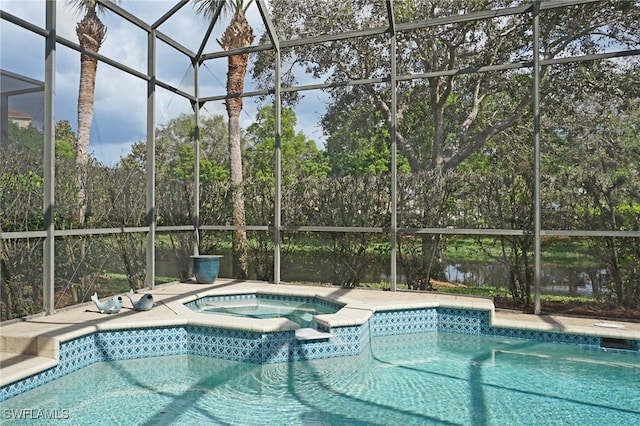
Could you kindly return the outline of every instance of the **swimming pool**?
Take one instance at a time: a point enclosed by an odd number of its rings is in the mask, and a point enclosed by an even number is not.
[[[315,297],[306,297],[287,295],[276,295],[257,293],[217,296],[206,296],[184,304],[196,313],[215,314],[262,319],[269,318],[286,318],[296,323],[303,328],[314,326],[314,316],[322,314],[333,314],[345,305]]]
[[[583,350],[576,346],[439,332],[374,337],[360,355],[341,358],[261,365],[183,354],[156,358],[97,363],[1,403],[4,424],[39,424],[32,419],[16,420],[20,409],[43,409],[66,416],[72,424],[203,424],[377,425],[472,424],[567,425],[637,424],[640,414],[640,357]]]
[[[25,407],[21,398],[46,386],[50,390],[72,377],[91,382],[83,402],[74,402],[72,406],[114,407],[130,420],[137,408],[145,419],[144,403],[134,402],[137,398],[155,403],[157,395],[170,398],[157,403],[169,408],[150,409],[152,423],[188,423],[171,414],[166,422],[160,418],[184,402],[186,408],[204,401],[213,405],[208,383],[221,383],[229,393],[237,396],[237,400],[219,399],[226,404],[236,404],[218,413],[218,409],[202,408],[204,423],[223,423],[227,418],[236,422],[233,411],[249,415],[249,423],[261,420],[245,408],[253,409],[260,415],[261,410],[285,410],[298,399],[313,409],[293,408],[292,423],[326,424],[333,410],[325,407],[319,421],[313,417],[314,404],[303,393],[318,387],[338,398],[336,408],[347,414],[352,408],[342,406],[345,400],[367,405],[349,392],[349,383],[360,389],[378,389],[370,385],[384,369],[360,383],[348,379],[385,366],[394,369],[394,379],[403,380],[401,372],[411,372],[412,361],[402,362],[403,344],[422,352],[430,347],[416,342],[416,336],[427,336],[432,341],[470,342],[480,337],[525,345],[563,344],[557,347],[586,354],[609,352],[596,356],[625,354],[619,362],[635,365],[624,374],[635,377],[640,351],[640,339],[634,324],[617,325],[622,329],[581,321],[549,318],[513,322],[510,316],[498,318],[491,303],[484,299],[459,298],[445,295],[397,294],[354,289],[277,287],[255,283],[221,283],[212,288],[182,284],[169,285],[153,293],[157,304],[152,311],[103,316],[80,308],[55,315],[2,327],[3,339],[13,335],[17,342],[37,340],[41,355],[36,361],[47,368],[21,370],[3,364],[0,392],[0,415],[10,421],[19,414],[68,417],[73,413],[61,402],[59,411],[44,402]],[[329,328],[329,332],[319,338],[301,339],[297,334],[300,326],[283,318],[255,319],[202,314],[191,311],[185,304],[203,297],[259,292],[287,296],[306,295],[345,304],[336,314],[317,315],[318,320]],[[276,381],[260,382],[254,387],[227,388],[235,383],[254,380],[243,371],[262,377],[274,376]],[[131,408],[99,403],[103,397],[115,403],[112,392],[132,396]],[[377,345],[388,338],[400,342],[384,358]],[[272,395],[270,388],[282,386],[281,380],[286,380],[287,391],[294,391],[293,396]],[[433,379],[426,376],[408,379],[406,387],[419,389],[421,381]],[[446,375],[449,367],[436,359],[432,367]],[[420,411],[417,415],[421,423],[432,421],[430,414]],[[408,410],[402,403],[389,398],[401,414]],[[256,398],[256,407],[241,397],[245,392],[250,401]],[[410,422],[403,417],[389,416],[390,420]],[[108,370],[105,374],[92,373],[94,368]],[[383,360],[378,368],[368,362]],[[347,423],[358,424],[345,413]],[[137,383],[138,389],[130,388],[128,382]],[[270,405],[261,399],[261,394],[269,398]],[[521,389],[514,387],[514,400]],[[374,390],[386,396],[386,389]],[[479,364],[477,355],[470,363]],[[381,412],[382,425],[387,412]],[[416,366],[423,361],[416,355]],[[606,363],[609,357],[595,361]],[[59,401],[69,400],[60,394]],[[329,375],[336,379],[327,383]],[[353,414],[360,415],[354,405]],[[399,367],[394,366],[396,354]],[[375,405],[368,405],[373,412]]]

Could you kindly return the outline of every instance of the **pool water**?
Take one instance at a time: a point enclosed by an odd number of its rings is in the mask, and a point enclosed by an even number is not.
[[[262,319],[269,318],[286,318],[298,324],[303,328],[313,326],[313,315],[335,313],[340,307],[329,304],[323,304],[315,303],[313,299],[301,298],[292,298],[292,300],[282,300],[259,296],[251,299],[233,300],[213,300],[201,302],[196,304],[192,303],[187,305],[193,310],[200,313],[218,314]]]
[[[258,365],[186,355],[95,364],[2,403],[3,424],[52,424],[50,420],[14,420],[15,409],[54,410],[68,415],[68,424],[283,425],[405,425],[445,424],[466,425],[640,425],[640,356],[585,351],[574,346],[442,333],[376,337],[360,356],[281,364]]]

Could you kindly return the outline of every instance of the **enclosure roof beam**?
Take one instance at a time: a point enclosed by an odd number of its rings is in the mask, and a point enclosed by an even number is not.
[[[582,62],[615,58],[620,57],[635,56],[640,55],[640,49],[634,49],[630,50],[616,51],[593,54],[558,58],[548,59],[541,59],[540,62],[541,65],[551,65],[558,64]]]
[[[150,32],[152,28],[151,25],[117,5],[115,2],[108,0],[94,0],[99,4],[105,8],[120,16],[131,23],[147,32]]]
[[[499,64],[480,67],[476,67],[453,70],[444,70],[425,73],[412,74],[408,74],[397,76],[396,81],[409,81],[413,80],[452,75],[458,75],[500,71],[512,69],[529,68],[533,66],[532,61]],[[286,92],[319,90],[330,88],[371,84],[377,84],[391,81],[389,77],[380,77],[371,79],[345,80],[345,81],[286,87],[281,88],[282,92]],[[640,55],[640,48],[635,50],[619,51],[571,57],[542,60],[539,62],[543,66],[565,63],[569,63],[582,62],[620,57]],[[263,90],[259,91],[246,92],[241,95],[233,95],[236,97],[243,97],[262,96],[268,94],[273,93],[273,90]],[[227,94],[202,98],[201,102],[221,100],[229,98]]]
[[[157,38],[164,42],[175,49],[187,56],[188,56],[191,61],[195,60],[196,56],[196,53],[176,41],[172,38],[166,35],[157,29],[155,32]]]
[[[396,25],[398,31],[404,31],[464,22],[483,20],[505,16],[522,14],[532,10],[533,4],[526,4],[510,7],[466,13],[462,15],[447,16],[438,18],[408,23],[400,23]],[[585,4],[599,1],[601,0],[551,0],[540,3],[540,10],[552,9]]]
[[[269,37],[273,46],[276,51],[280,51],[279,39],[274,25],[269,15],[268,9],[264,1],[265,0],[257,0],[257,6],[267,30]]]
[[[265,50],[300,46],[318,43],[323,43],[357,37],[365,37],[393,31],[404,31],[455,23],[486,19],[525,13],[531,9],[533,4],[526,4],[494,10],[488,10],[409,23],[395,23],[393,12],[388,10],[390,26],[384,27],[379,27],[362,30],[344,32],[337,34],[328,34],[320,36],[294,40],[279,40],[274,26],[266,11],[266,6],[263,0],[258,0],[258,8],[267,27],[272,44],[265,45],[214,53],[203,54],[204,47],[212,29],[210,28],[201,45],[196,57],[201,61],[243,53],[249,53]],[[150,31],[153,27],[110,1],[102,0],[96,0],[98,3],[146,31]],[[544,10],[596,2],[600,0],[548,0],[540,3],[540,10]],[[194,53],[171,38],[159,32],[158,37],[191,58],[195,57]],[[168,19],[189,1],[183,0],[152,25],[154,28]],[[219,2],[212,22],[215,23],[218,19],[223,2]],[[31,28],[29,24],[20,20],[20,22],[16,24]],[[392,2],[387,2],[387,9],[392,8]]]
[[[208,53],[203,54],[200,58],[200,62],[206,61],[211,59],[222,58],[238,54],[248,53],[252,53],[274,49],[274,46],[270,43],[260,45],[244,47],[243,48],[231,49],[224,51]]]
[[[215,25],[217,22],[225,4],[225,1],[219,1],[213,15],[206,32],[203,38],[200,46],[197,53],[196,57],[198,62],[202,63],[204,59],[202,58],[204,50]]]
[[[156,29],[172,16],[179,10],[184,6],[190,2],[190,0],[181,0],[172,8],[161,17],[152,24],[151,25],[152,29]]]
[[[389,26],[383,26],[381,27],[377,27],[360,30],[348,31],[335,34],[325,34],[320,36],[310,37],[293,40],[281,40],[280,45],[284,48],[302,46],[312,44],[318,44],[341,40],[352,38],[363,37],[382,34],[389,32]]]
[[[579,5],[583,5],[589,3],[593,3],[600,2],[603,0],[543,0],[539,2],[539,10],[545,10],[565,7]]]
[[[2,96],[10,96],[8,97],[23,95],[31,93],[41,92],[45,91],[43,87],[35,87],[33,88],[23,89],[11,91],[5,91],[1,92]]]
[[[387,16],[389,24],[389,31],[391,36],[394,36],[396,32],[396,26],[393,0],[390,0],[386,2],[387,10]]]
[[[223,100],[231,98],[243,98],[257,96],[262,96],[271,94],[275,91],[272,89],[268,90],[262,90],[247,92],[240,94],[235,94],[230,96],[228,95],[222,95],[199,98],[199,103],[203,104],[210,101],[216,101]]]
[[[95,58],[111,66],[148,82],[151,78],[145,73],[143,73],[93,51],[85,49],[79,45],[64,38],[59,36],[56,37],[57,42],[82,53]],[[195,100],[194,96],[172,86],[157,79],[155,83],[165,89],[191,100]]]
[[[397,31],[408,31],[431,27],[457,23],[468,22],[499,17],[522,14],[526,12],[531,8],[531,4],[524,4],[522,5],[494,10],[486,10],[467,13],[462,15],[446,16],[432,19],[406,23],[397,23]]]
[[[187,56],[192,60],[195,58],[195,53],[181,44],[171,37],[166,35],[156,28],[163,23],[184,6],[188,3],[188,0],[183,0],[174,6],[169,12],[165,13],[162,17],[152,24],[148,24],[139,18],[118,6],[118,5],[111,1],[101,0],[95,0],[107,9],[120,16],[131,23],[137,26],[148,33],[150,33],[152,29],[156,30],[156,36],[161,40]]]
[[[530,230],[473,229],[451,228],[398,228],[398,233],[413,234],[471,235],[502,236],[515,236],[532,235]],[[638,238],[638,231],[592,230],[547,230],[541,229],[540,236],[565,237],[634,238]],[[54,236],[58,237],[88,235],[108,235],[130,233],[141,233],[150,231],[148,226],[141,227],[126,227],[114,228],[54,230]],[[296,232],[340,232],[345,231],[354,232],[377,233],[387,232],[387,229],[379,227],[337,227],[315,226],[300,226],[291,225],[287,226],[281,226],[281,230]],[[0,232],[0,239],[7,240],[26,238],[43,238],[47,235],[45,230],[34,231]],[[199,229],[226,231],[238,229],[265,231],[273,228],[265,225],[236,227],[229,225],[201,225]],[[196,228],[192,225],[177,225],[173,226],[157,226],[156,231],[161,232],[175,232],[192,231]]]
[[[0,91],[2,95],[11,96],[35,92],[44,91],[44,87],[45,83],[41,81],[19,74],[7,70],[1,69],[0,70]],[[8,81],[4,82],[5,78],[23,83],[22,86],[31,86],[13,90],[6,90],[6,86],[10,85]]]
[[[159,80],[155,80],[155,84],[165,89],[183,97],[189,100],[190,101],[196,101],[196,99],[194,95],[190,94],[179,89],[173,86]]]
[[[0,9],[0,20],[5,20],[14,24],[20,27],[28,30],[44,37],[47,37],[49,33],[48,31],[30,22],[26,21]]]
[[[78,44],[71,41],[60,36],[57,36],[56,39],[57,42],[63,45],[79,52],[87,55],[99,60],[118,69],[126,72],[137,77],[146,81],[149,81],[149,76],[145,73],[136,70],[121,63],[96,52],[84,48]]]

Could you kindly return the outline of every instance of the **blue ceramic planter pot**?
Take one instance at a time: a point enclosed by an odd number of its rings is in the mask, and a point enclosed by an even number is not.
[[[213,284],[219,274],[220,260],[223,256],[219,255],[191,255],[193,270],[197,283],[206,284]]]

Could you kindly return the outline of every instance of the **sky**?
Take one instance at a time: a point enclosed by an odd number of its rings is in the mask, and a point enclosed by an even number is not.
[[[146,139],[146,82],[105,63],[98,63],[94,113],[90,142],[90,151],[96,159],[106,165],[114,165],[129,153],[132,143]],[[44,38],[2,19],[0,23],[0,68],[44,82]],[[118,61],[142,73],[147,71],[147,33],[107,10],[99,16],[108,29],[100,54]],[[55,121],[66,120],[77,130],[77,103],[80,66],[80,54],[58,43],[56,51],[55,105],[54,109]],[[194,93],[194,79],[190,60],[159,40],[157,44],[156,71],[159,79],[188,93]],[[193,6],[189,4],[160,26],[161,31],[193,51],[197,51],[208,26],[207,20],[195,13]],[[327,95],[317,90],[303,93],[302,101],[296,106],[297,130],[302,131],[322,149],[325,142],[318,121],[325,109]],[[227,62],[224,58],[205,62],[200,71],[200,97],[225,95]],[[156,94],[156,128],[161,127],[180,114],[193,112],[187,99],[159,87]],[[0,0],[2,10],[40,27],[45,28],[45,2],[41,0]],[[118,5],[148,23],[153,23],[177,3],[173,0],[119,0]],[[57,35],[78,44],[75,27],[83,16],[62,0],[57,1]],[[257,109],[265,104],[256,98],[245,98],[241,126],[245,129],[253,122]],[[247,18],[254,31],[256,43],[266,30],[254,1],[247,13]],[[204,117],[220,114],[227,118],[223,102],[208,102],[201,111]],[[217,25],[205,49],[207,53],[221,50],[215,41],[225,29],[228,19]],[[42,122],[43,108],[31,111],[35,126]],[[245,91],[255,90],[249,71],[245,80]],[[10,103],[10,109],[18,109]]]

